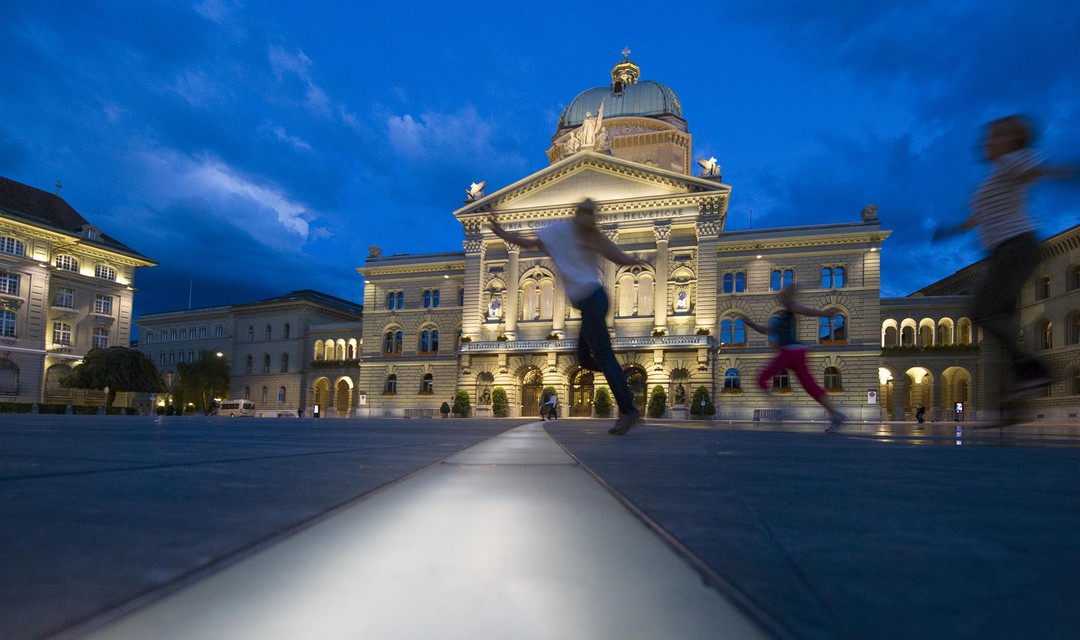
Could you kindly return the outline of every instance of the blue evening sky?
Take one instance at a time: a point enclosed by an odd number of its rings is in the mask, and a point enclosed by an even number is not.
[[[247,302],[306,287],[361,302],[362,279],[355,271],[376,243],[386,254],[460,251],[463,232],[453,216],[471,182],[486,180],[488,194],[548,165],[545,153],[562,109],[581,91],[610,83],[610,71],[626,46],[645,78],[667,84],[679,95],[694,141],[694,158],[716,156],[733,191],[726,229],[756,228],[858,220],[863,205],[877,204],[884,228],[894,231],[883,250],[882,295],[908,295],[983,256],[972,235],[934,246],[928,238],[935,225],[956,223],[965,215],[968,195],[986,171],[978,148],[983,123],[1011,112],[1027,113],[1040,125],[1039,147],[1056,161],[1080,160],[1080,4],[1073,0],[910,0],[787,0],[772,2],[467,3],[245,2],[231,0],[39,1],[6,3],[0,27],[0,175],[49,191],[62,184],[61,196],[96,226],[161,264],[139,272],[135,314]],[[1050,183],[1034,188],[1031,202],[1046,236],[1080,221],[1080,188]]]

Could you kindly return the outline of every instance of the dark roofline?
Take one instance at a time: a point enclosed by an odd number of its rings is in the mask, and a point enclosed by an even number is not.
[[[88,221],[59,196],[13,180],[0,175],[0,214],[12,219],[48,229],[74,238],[90,246],[96,246],[156,265],[157,262],[141,254],[107,234],[100,232],[100,228]],[[87,225],[99,230],[99,238],[95,240],[86,239],[81,233]]]

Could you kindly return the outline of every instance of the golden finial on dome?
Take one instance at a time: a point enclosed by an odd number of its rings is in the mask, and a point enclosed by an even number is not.
[[[640,74],[640,70],[638,66],[630,60],[629,55],[631,50],[627,47],[622,50],[623,59],[613,68],[611,73],[612,77],[612,92],[619,95],[627,85],[637,83]]]

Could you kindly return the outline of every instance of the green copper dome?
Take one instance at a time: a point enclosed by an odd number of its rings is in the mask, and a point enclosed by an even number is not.
[[[607,87],[595,87],[584,91],[577,95],[564,110],[559,121],[559,130],[580,126],[588,115],[596,116],[603,102],[603,119],[625,116],[661,117],[666,116],[682,119],[681,103],[673,90],[664,84],[650,80],[638,81],[639,69],[628,57],[629,51],[624,49],[624,57],[612,71],[612,84]]]

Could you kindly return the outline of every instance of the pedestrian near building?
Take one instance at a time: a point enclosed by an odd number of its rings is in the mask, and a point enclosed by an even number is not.
[[[787,285],[780,290],[779,297],[783,310],[779,313],[774,329],[778,352],[760,373],[757,379],[757,386],[771,395],[770,380],[784,369],[793,371],[806,392],[825,408],[830,417],[830,424],[825,431],[836,432],[847,418],[833,404],[827,393],[816,381],[808,369],[807,360],[808,347],[796,339],[795,315],[818,317],[831,317],[837,314],[839,310],[831,309],[821,310],[808,307],[796,302],[796,285]],[[769,328],[744,316],[745,324],[754,330],[765,335],[769,335]]]
[[[970,314],[973,320],[1001,344],[1009,360],[1013,375],[1012,388],[1005,393],[1005,403],[1019,399],[1049,385],[1051,381],[1051,371],[1020,345],[1017,339],[1020,330],[1017,304],[1023,287],[1040,261],[1041,255],[1034,231],[1036,226],[1027,209],[1026,188],[1039,178],[1065,178],[1077,173],[1074,167],[1056,167],[1046,164],[1032,148],[1033,134],[1030,122],[1022,116],[1012,115],[987,124],[983,148],[985,160],[991,164],[990,173],[975,191],[971,201],[971,214],[955,228],[939,228],[934,234],[935,240],[944,239],[960,231],[978,229],[982,246],[990,253],[985,268],[971,300]]]
[[[644,265],[648,263],[627,254],[599,230],[596,224],[596,204],[588,198],[577,205],[572,219],[556,222],[540,229],[535,236],[526,236],[505,230],[492,215],[488,220],[493,232],[505,241],[527,249],[539,249],[552,258],[571,302],[581,313],[581,325],[578,343],[578,361],[583,368],[603,372],[619,409],[619,418],[608,433],[623,436],[640,418],[624,374],[614,354],[606,322],[609,300],[600,280],[596,256],[601,256],[619,265]]]

